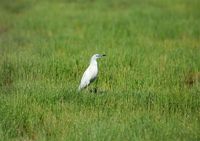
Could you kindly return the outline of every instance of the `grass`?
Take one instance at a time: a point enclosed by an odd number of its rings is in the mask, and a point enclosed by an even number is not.
[[[177,140],[196,141],[200,139],[200,48],[200,13],[199,8],[200,2],[196,0],[170,0],[166,1],[158,0],[109,0],[88,0],[84,1],[78,0],[74,1],[66,0],[38,1],[34,0],[30,1],[21,0],[17,1],[1,0],[0,9],[0,140],[7,140],[136,140],[140,141],[145,140]],[[98,89],[97,94],[86,91],[79,93],[77,89],[83,72],[86,68],[90,58],[94,53],[103,53],[108,54],[106,58],[99,60],[99,74],[98,83],[90,85],[89,89]]]

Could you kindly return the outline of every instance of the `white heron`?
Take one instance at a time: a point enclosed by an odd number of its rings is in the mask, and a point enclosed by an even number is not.
[[[102,58],[102,57],[107,55],[104,54],[94,54],[91,58],[89,67],[87,68],[83,75],[78,89],[81,90],[84,88],[85,88],[92,82],[97,78],[98,71],[98,67],[97,60],[98,58]]]

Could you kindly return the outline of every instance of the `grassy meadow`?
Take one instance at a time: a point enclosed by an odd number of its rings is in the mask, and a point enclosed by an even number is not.
[[[111,141],[133,140],[138,141],[200,141],[200,9],[200,0],[194,0],[77,0],[0,0],[0,140],[5,141],[9,140],[14,141],[63,141],[67,140],[96,141],[106,140]],[[106,53],[106,57],[99,60],[99,73],[98,81],[90,85],[89,89],[81,92],[77,91],[80,80],[84,71],[87,67],[91,56],[96,53]],[[96,89],[96,93],[90,92]]]

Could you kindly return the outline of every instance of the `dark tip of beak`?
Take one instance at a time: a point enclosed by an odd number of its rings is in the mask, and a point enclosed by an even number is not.
[[[107,56],[104,54],[102,54],[102,56]]]

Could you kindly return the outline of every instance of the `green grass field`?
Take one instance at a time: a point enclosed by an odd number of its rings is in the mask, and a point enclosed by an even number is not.
[[[14,0],[0,0],[0,140],[25,141],[63,141],[68,140],[99,141],[103,140],[116,141],[124,141],[128,140],[141,141],[200,141],[200,9],[200,0],[194,0],[77,0]],[[91,84],[88,90],[78,93],[77,89],[83,73],[87,67],[91,56],[96,53],[104,53],[108,56],[99,60],[99,75],[98,82]],[[89,92],[97,88],[97,93]]]

